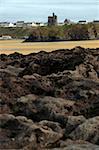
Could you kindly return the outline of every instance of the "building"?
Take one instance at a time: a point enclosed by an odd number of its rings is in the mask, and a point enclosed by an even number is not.
[[[63,26],[65,24],[63,22],[59,22],[58,25],[59,26]]]
[[[41,27],[45,26],[45,24],[41,22],[40,25]]]
[[[93,23],[98,24],[99,24],[99,20],[94,20]]]
[[[34,22],[32,22],[32,27],[37,27],[38,25]]]
[[[9,35],[4,35],[0,37],[0,40],[11,40],[13,38]]]
[[[23,27],[32,27],[32,22],[27,22],[23,24]]]
[[[0,22],[0,27],[9,27],[9,24],[11,23],[7,22]]]
[[[57,17],[53,12],[53,16],[48,16],[48,24],[49,26],[53,25],[57,25]]]
[[[81,20],[77,23],[80,24],[87,24],[87,21],[85,20]]]
[[[65,25],[70,25],[71,23],[72,22],[68,19],[65,19],[64,22]]]
[[[13,23],[7,22],[0,22],[0,27],[6,27],[4,28],[9,27],[15,27]]]
[[[16,26],[12,23],[9,23],[9,27],[14,27]]]
[[[15,23],[16,27],[24,27],[25,24],[24,21],[18,21]]]
[[[27,27],[25,28],[33,27],[44,26],[44,23],[36,22],[29,22],[20,21],[16,22],[16,27]]]

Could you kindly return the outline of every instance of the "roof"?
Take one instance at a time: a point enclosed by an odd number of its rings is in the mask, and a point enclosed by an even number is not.
[[[78,22],[86,22],[86,20],[81,20]]]
[[[99,22],[99,20],[95,20],[92,22]]]

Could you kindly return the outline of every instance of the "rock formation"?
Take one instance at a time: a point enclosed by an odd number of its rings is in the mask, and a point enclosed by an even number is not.
[[[49,53],[42,51],[38,53],[33,53],[28,55],[24,55],[17,53],[12,54],[8,55],[2,54],[0,56],[0,149],[9,149],[40,150],[47,150],[51,149],[56,150],[86,150],[99,150],[99,49],[86,49],[79,47],[75,48],[70,50],[60,50],[54,51]]]

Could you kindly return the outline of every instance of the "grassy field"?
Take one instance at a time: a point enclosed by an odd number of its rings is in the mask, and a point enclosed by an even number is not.
[[[45,42],[41,43],[43,42],[34,43],[36,42],[32,43],[34,42],[30,43],[23,43],[23,41],[21,40],[0,40],[0,54],[4,53],[5,54],[10,54],[14,52],[18,52],[24,54],[28,54],[34,52],[38,52],[42,50],[50,52],[48,51],[51,51],[59,49],[69,49],[73,48],[77,46],[80,46],[86,48],[99,48],[99,40],[95,40],[81,41],[74,41],[58,42]]]

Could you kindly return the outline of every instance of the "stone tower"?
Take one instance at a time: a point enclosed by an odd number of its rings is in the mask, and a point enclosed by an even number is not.
[[[57,17],[53,12],[53,16],[48,16],[48,24],[49,26],[56,25],[57,25]]]

